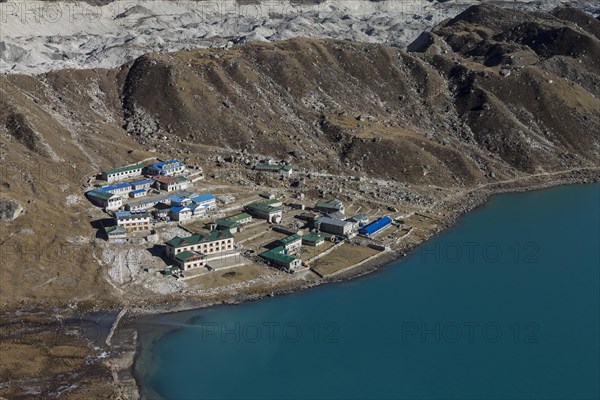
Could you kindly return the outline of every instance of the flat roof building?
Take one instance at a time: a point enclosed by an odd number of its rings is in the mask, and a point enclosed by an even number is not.
[[[145,189],[137,189],[139,190],[134,190],[129,193],[129,197],[133,198],[137,198],[146,196],[147,192],[147,190]]]
[[[258,202],[250,204],[245,206],[245,211],[257,218],[264,219],[271,223],[277,223],[281,222],[283,215],[283,209],[278,206],[274,206],[271,204],[281,204],[280,200],[268,200],[264,202]]]
[[[352,232],[354,224],[350,222],[331,218],[327,217],[323,217],[315,221],[315,227],[320,231],[340,236],[347,236]]]
[[[109,227],[105,227],[104,230],[108,241],[111,242],[121,243],[125,241],[127,238],[127,232],[123,227],[119,226],[111,226]]]
[[[369,221],[370,219],[368,215],[364,214],[357,214],[347,219],[349,221],[355,223],[357,227],[362,227],[366,225]]]
[[[175,206],[170,209],[169,214],[170,219],[176,221],[186,221],[191,219],[193,215],[193,211],[190,207],[186,206]]]
[[[101,172],[101,178],[106,181],[110,182],[127,179],[128,178],[137,176],[141,176],[145,166],[144,164],[136,164],[134,165],[128,166],[106,170]]]
[[[273,173],[277,173],[281,176],[285,177],[289,177],[292,175],[293,171],[292,167],[288,165],[282,165],[263,163],[261,163],[255,166],[255,170],[263,172]]]
[[[377,220],[360,229],[359,233],[361,236],[370,237],[392,225],[392,220],[390,216],[385,216]]]
[[[211,232],[199,234],[195,234],[188,237],[176,237],[166,243],[166,247],[167,255],[172,258],[181,252],[186,251],[193,251],[200,252],[204,254],[211,254],[219,252],[233,250],[234,246],[234,239],[232,233],[225,231],[211,231]]]
[[[153,164],[146,168],[148,174],[151,175],[170,176],[174,176],[180,174],[186,170],[185,165],[179,160],[174,159],[170,160]]]
[[[265,260],[270,264],[275,266],[279,268],[290,272],[294,272],[302,268],[302,261],[299,259],[289,255],[285,254],[285,249],[282,247],[277,247],[266,251],[258,255]]]
[[[302,236],[302,244],[305,245],[310,246],[317,247],[323,244],[324,242],[324,237],[320,234],[316,232],[311,232]]]
[[[104,186],[96,190],[98,190],[106,193],[119,194],[127,194],[133,190],[132,185],[129,183],[120,183],[112,185]]]
[[[159,189],[164,190],[168,192],[187,189],[189,185],[189,180],[185,177],[180,175],[178,176],[161,176],[153,177]]]
[[[216,198],[213,194],[205,193],[207,194],[198,195],[191,197],[192,202],[193,202],[202,207],[206,209],[211,209],[215,207],[216,207]]]
[[[190,251],[184,251],[177,254],[174,258],[174,260],[179,268],[183,271],[200,268],[205,266],[207,262],[206,259],[206,255],[198,252]]]
[[[152,185],[153,185],[154,181],[150,179],[145,179],[136,181],[130,183],[132,187],[133,190],[137,190],[142,189],[149,190]]]
[[[86,193],[86,197],[94,204],[107,210],[118,210],[123,204],[123,198],[121,195],[109,193],[98,190],[93,190]]]
[[[295,252],[302,247],[302,237],[296,233],[291,235],[277,241],[276,244],[284,248],[288,255]]]
[[[223,230],[230,231],[231,233],[235,233],[240,231],[242,225],[246,224],[252,221],[252,216],[246,213],[241,213],[235,215],[217,220],[216,220],[213,225],[215,227],[210,229]]]
[[[324,213],[330,213],[339,212],[343,214],[345,213],[345,208],[342,201],[338,199],[333,199],[329,200],[323,200],[316,202],[315,209]]]
[[[125,211],[117,212],[114,214],[117,226],[121,227],[128,232],[143,232],[151,230],[151,225],[152,217],[150,212],[146,210],[141,211]]]

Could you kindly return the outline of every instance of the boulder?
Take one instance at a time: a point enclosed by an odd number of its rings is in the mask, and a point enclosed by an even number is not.
[[[20,216],[20,215],[24,210],[20,204],[15,201],[11,200],[0,200],[0,219],[3,220],[10,221],[15,219]]]

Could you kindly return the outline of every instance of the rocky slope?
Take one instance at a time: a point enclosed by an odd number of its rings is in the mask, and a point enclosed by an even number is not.
[[[408,52],[381,45],[329,40],[297,39],[282,42],[245,44],[229,49],[205,49],[166,54],[147,54],[117,69],[56,71],[37,76],[9,75],[0,77],[0,156],[3,168],[0,183],[0,200],[16,200],[26,211],[13,221],[2,221],[1,304],[15,304],[25,297],[35,302],[98,299],[110,300],[114,294],[99,268],[89,239],[93,216],[82,194],[86,180],[100,169],[161,154],[182,157],[209,166],[211,155],[242,151],[293,160],[296,167],[337,173],[398,180],[416,187],[464,188],[519,176],[583,167],[599,167],[600,146],[600,77],[597,62],[600,46],[597,20],[574,8],[562,8],[549,13],[522,13],[487,5],[471,8],[419,38]]]

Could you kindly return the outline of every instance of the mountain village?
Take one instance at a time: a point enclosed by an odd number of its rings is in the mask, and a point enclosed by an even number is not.
[[[195,166],[187,167],[181,160],[171,159],[148,164],[140,163],[104,170],[88,183],[86,198],[103,212],[105,217],[95,222],[98,240],[106,241],[111,250],[136,246],[154,245],[148,251],[163,260],[162,269],[140,267],[147,271],[184,281],[217,271],[230,270],[229,275],[235,275],[235,270],[253,264],[293,274],[313,273],[322,278],[332,276],[368,261],[389,250],[391,244],[411,231],[401,220],[385,213],[399,211],[391,207],[371,215],[361,211],[361,205],[352,205],[349,210],[342,201],[334,197],[308,200],[302,192],[290,193],[277,188],[272,192],[241,194],[208,192],[202,168]],[[261,174],[266,174],[278,180],[290,180],[294,174],[294,168],[286,163],[265,159],[249,168]],[[327,256],[344,246],[352,245],[358,251],[327,261]]]

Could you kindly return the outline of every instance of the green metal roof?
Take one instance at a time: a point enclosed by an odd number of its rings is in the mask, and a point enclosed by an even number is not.
[[[281,245],[286,246],[289,244],[297,241],[302,239],[303,238],[299,235],[297,234],[293,234],[289,236],[279,240],[277,242],[283,244]]]
[[[181,237],[176,237],[165,243],[169,246],[176,248],[184,247],[204,243],[208,243],[219,240],[223,240],[233,238],[233,236],[230,232],[224,231],[212,231],[208,233],[198,234],[183,238]]]
[[[233,228],[238,227],[240,226],[239,222],[231,221],[226,219],[216,220],[215,222],[218,226],[228,228]]]
[[[275,248],[271,249],[260,254],[259,256],[267,260],[272,261],[277,261],[282,262],[289,265],[296,260],[296,258],[283,253],[285,249],[280,246]]]
[[[175,256],[176,259],[181,261],[184,262],[188,261],[191,258],[204,258],[204,255],[200,253],[196,252],[188,251],[183,251]]]
[[[320,234],[315,232],[311,232],[307,234],[302,236],[302,240],[308,242],[315,243],[319,241],[324,240],[324,237]]]
[[[110,175],[122,172],[132,171],[133,170],[146,168],[144,164],[137,164],[135,165],[129,166],[111,169],[106,169],[108,170],[103,171],[106,175]]]
[[[107,201],[117,195],[111,193],[99,191],[100,190],[92,190],[86,193],[89,196],[91,196],[101,200]]]
[[[272,212],[276,212],[283,211],[282,208],[278,207],[274,207],[270,205],[274,202],[270,203],[270,204],[266,202],[256,202],[258,203],[253,203],[246,206],[248,210],[254,210],[261,211],[269,213]],[[274,201],[275,203],[279,201]]]
[[[105,232],[109,235],[115,235],[122,234],[126,234],[127,232],[123,227],[119,226],[111,226],[105,228]]]
[[[322,200],[317,202],[316,204],[316,208],[335,209],[339,209],[343,204],[341,200],[337,199],[333,199],[329,200]]]
[[[252,218],[250,214],[245,213],[241,213],[232,216],[217,220],[216,223],[221,223],[219,222],[226,221],[232,223],[238,223],[243,220],[250,218],[251,219]]]

